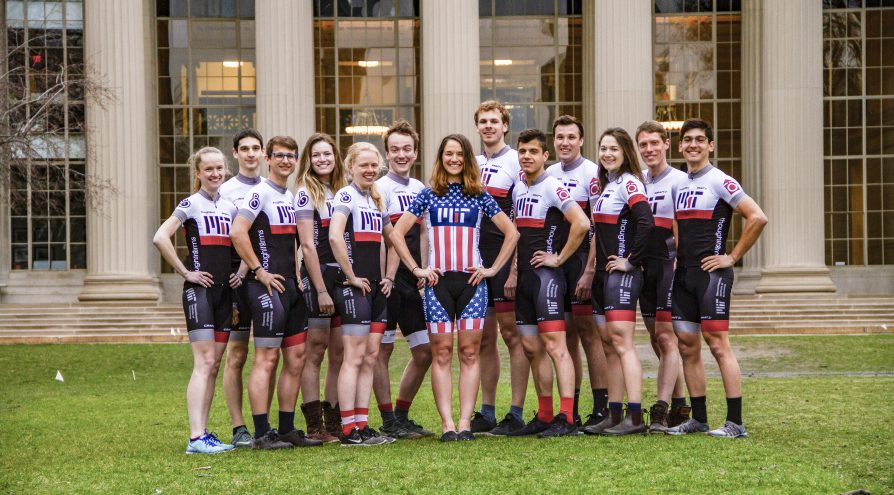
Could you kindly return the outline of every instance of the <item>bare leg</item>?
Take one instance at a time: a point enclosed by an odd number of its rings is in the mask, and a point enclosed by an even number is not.
[[[329,341],[329,333],[328,329],[315,328],[309,328],[308,333],[305,355],[306,355],[305,362],[301,377],[302,402],[305,403],[316,401],[320,399],[320,376],[321,366]]]
[[[223,382],[227,408],[234,428],[245,424],[242,408],[243,384],[243,370],[247,358],[248,346],[248,342],[236,341],[228,343]]]
[[[611,335],[613,347],[619,356],[628,399],[631,403],[642,403],[642,370],[640,361],[636,353],[633,337],[636,322],[622,321],[607,322],[608,331]]]
[[[324,387],[324,400],[334,406],[338,401],[338,397],[337,390],[339,374],[342,365],[343,353],[343,343],[341,331],[341,327],[333,327],[330,331],[328,350],[327,372]]]
[[[480,357],[482,400],[482,404],[486,404],[495,405],[497,385],[498,385],[500,372],[500,356],[497,348],[498,330],[498,316],[489,309],[485,321],[484,329],[481,341]]]
[[[432,362],[432,353],[430,344],[424,343],[410,349],[412,356],[405,368],[400,383],[397,399],[410,402],[416,396],[428,370],[431,366]]]
[[[391,404],[392,400],[391,396],[389,366],[390,360],[394,347],[394,343],[384,344],[379,345],[376,362],[373,367],[373,379],[372,386],[375,396],[377,404]]]
[[[449,334],[430,334],[430,343],[433,357],[432,364],[432,385],[435,402],[442,421],[442,432],[457,431],[452,416],[452,369],[453,333]]]
[[[459,387],[460,415],[458,426],[459,431],[471,430],[471,419],[477,399],[477,393],[481,377],[479,355],[480,344],[483,332],[471,331],[459,331],[458,336],[458,351],[460,367]]]
[[[226,345],[212,341],[191,342],[191,347],[194,359],[193,368],[187,389],[187,406],[191,439],[203,435],[207,427],[207,421],[221,359]]]

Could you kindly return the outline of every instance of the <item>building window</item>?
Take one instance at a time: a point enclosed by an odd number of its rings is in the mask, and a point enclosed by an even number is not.
[[[27,135],[30,145],[19,154],[23,157],[10,165],[8,204],[10,217],[10,257],[12,270],[65,270],[86,268],[85,199],[85,156],[83,87],[79,82],[83,73],[83,1],[52,2],[25,0],[8,0],[5,4],[6,27],[7,93],[3,96],[15,109],[10,117],[10,127],[33,121],[34,132]]]
[[[222,150],[228,159],[230,172],[238,172],[238,165],[230,152],[233,135],[243,128],[256,127],[255,30],[253,0],[157,0],[156,5],[156,60],[158,96],[158,137],[160,196],[159,221],[167,219],[179,201],[193,193],[191,174],[186,162],[192,153],[205,146],[213,146]],[[185,256],[186,250],[182,232],[174,238],[179,255]],[[171,274],[172,268],[162,260],[162,272]]]
[[[481,100],[495,99],[505,104],[511,115],[510,131],[506,139],[508,143],[515,143],[520,131],[529,128],[539,128],[548,134],[550,144],[553,119],[566,113],[582,119],[582,21],[580,1],[564,0],[534,2],[518,0],[479,0]],[[550,145],[551,157],[555,155]]]
[[[384,151],[382,134],[396,119],[405,119],[422,132],[420,113],[420,26],[418,1],[398,0],[378,0],[358,2],[314,0],[315,99],[315,121],[317,129],[333,136],[343,154],[353,142],[365,141],[374,143]],[[421,173],[421,158],[414,167],[413,174],[418,177]]]
[[[742,180],[741,149],[741,14],[740,2],[735,0],[655,0],[653,17],[654,45],[655,119],[663,123],[670,132],[671,146],[668,161],[674,166],[685,167],[685,162],[678,152],[679,128],[687,118],[700,118],[712,123],[716,145],[712,163],[738,180]],[[733,248],[741,233],[742,223],[736,214],[728,236],[728,249]],[[756,186],[747,184],[742,184],[746,191]]]
[[[824,119],[825,251],[827,265],[894,265],[894,7],[877,7],[891,2],[871,1],[827,1],[823,1],[824,65]]]

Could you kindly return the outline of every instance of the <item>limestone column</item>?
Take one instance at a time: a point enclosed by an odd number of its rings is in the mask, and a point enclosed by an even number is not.
[[[595,139],[584,140],[591,159],[595,158],[598,136],[608,127],[623,127],[632,135],[639,124],[654,117],[653,89],[653,69],[652,2],[648,0],[600,0],[584,3],[585,57],[592,52],[592,65],[588,65],[590,58],[584,59],[584,88],[585,126],[587,135]]]
[[[86,301],[144,300],[157,301],[160,294],[156,273],[157,255],[150,240],[157,225],[157,186],[155,161],[149,147],[153,140],[148,139],[151,94],[147,88],[147,43],[149,38],[144,22],[144,1],[91,0],[85,3],[85,58],[97,77],[115,93],[112,101],[98,101],[88,92],[86,103],[86,122],[89,130],[87,170],[96,181],[108,183],[109,191],[100,191],[103,203],[95,208],[87,208],[87,274],[79,300]]]
[[[822,6],[813,0],[794,0],[775,3],[760,11],[761,51],[761,146],[762,206],[770,219],[761,240],[763,244],[764,266],[756,292],[830,292],[836,290],[824,261],[823,185],[822,84]]]
[[[288,0],[263,0],[255,3],[256,61],[257,92],[256,101],[258,129],[266,140],[275,135],[293,136],[301,147],[307,138],[315,131],[314,107],[315,103],[314,84],[313,2]]]
[[[421,4],[421,24],[422,44],[421,48],[422,78],[422,154],[419,159],[423,166],[423,177],[429,177],[434,155],[442,137],[452,133],[462,133],[473,143],[478,143],[477,132],[474,122],[474,110],[480,102],[480,58],[478,0],[457,0],[453,1],[423,0]]]

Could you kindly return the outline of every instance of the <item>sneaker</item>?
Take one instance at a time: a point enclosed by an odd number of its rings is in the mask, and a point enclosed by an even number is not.
[[[634,422],[633,416],[629,413],[622,422],[610,428],[603,430],[603,435],[614,436],[619,436],[643,433],[647,432],[647,425],[642,420],[641,411],[637,420],[638,424]]]
[[[411,419],[406,419],[408,420],[401,421],[401,425],[407,430],[417,434],[421,437],[427,437],[434,436],[434,433],[424,428]]]
[[[599,423],[595,425],[585,426],[583,429],[584,433],[590,435],[602,435],[605,430],[613,427],[620,423],[620,421],[616,422],[613,420],[611,414],[609,414]]]
[[[475,440],[475,438],[473,434],[470,430],[463,430],[457,434],[457,440],[460,441],[471,441]]]
[[[339,436],[340,444],[343,447],[365,446],[363,438],[361,437],[359,429],[354,428],[348,436],[342,434]]]
[[[231,443],[233,445],[237,448],[250,448],[251,446],[252,437],[249,431],[246,426],[242,425],[237,428],[234,433]]]
[[[697,421],[693,418],[675,427],[669,428],[665,431],[668,435],[682,435],[692,433],[704,433],[708,432],[709,428],[708,424]]]
[[[683,405],[681,406],[672,406],[667,419],[668,427],[670,428],[681,425],[690,419],[691,406],[687,405]]]
[[[385,425],[384,423],[381,429],[381,433],[389,437],[399,439],[412,439],[421,438],[422,435],[408,429],[402,422],[396,420]]]
[[[202,436],[194,440],[189,440],[186,449],[186,454],[215,454],[229,451],[235,448],[232,444],[225,444],[221,442],[214,433],[210,433],[206,431]]]
[[[740,425],[728,420],[727,420],[722,427],[706,432],[709,436],[721,438],[745,438],[749,436],[744,425]]]
[[[587,416],[587,420],[582,425],[584,428],[597,425],[603,421],[609,414],[607,409],[600,410],[602,411],[592,413]]]
[[[665,433],[668,428],[667,418],[668,408],[665,404],[657,402],[651,406],[649,412],[650,420],[650,424],[648,429],[649,433]]]
[[[542,432],[550,427],[551,423],[541,421],[535,412],[534,418],[523,427],[517,430],[510,432],[507,436],[513,437],[534,435]]]
[[[457,432],[451,430],[451,431],[444,432],[440,438],[441,443],[442,442],[447,442],[458,441],[458,436]]]
[[[496,427],[486,434],[493,436],[505,436],[512,432],[520,429],[524,427],[525,423],[512,414],[507,413],[503,420],[498,423]]]
[[[319,446],[324,443],[320,440],[308,438],[302,430],[294,429],[279,436],[280,440],[291,444],[296,447],[306,447]]]
[[[386,436],[382,436],[375,430],[367,426],[360,430],[359,429],[359,434],[363,442],[363,445],[372,446],[393,443],[396,439]]]
[[[492,430],[497,426],[497,423],[488,419],[483,416],[480,412],[476,411],[471,422],[471,432],[474,434],[490,432]]]
[[[274,428],[261,437],[252,439],[252,448],[263,450],[280,449],[293,448],[292,444],[280,439],[278,432]]]
[[[571,435],[577,432],[577,426],[568,422],[565,413],[560,413],[555,416],[549,427],[538,434],[537,436],[541,438],[549,438]]]

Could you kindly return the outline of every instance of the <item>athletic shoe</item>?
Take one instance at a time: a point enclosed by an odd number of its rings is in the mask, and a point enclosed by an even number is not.
[[[728,420],[727,420],[723,426],[714,430],[707,432],[709,436],[721,438],[744,438],[749,436],[744,425],[740,425]]]
[[[505,436],[512,432],[520,429],[524,427],[525,423],[512,414],[507,413],[503,420],[498,423],[496,427],[486,434],[493,436]]]
[[[235,448],[232,444],[225,444],[221,442],[214,433],[210,433],[206,431],[202,436],[194,440],[189,440],[186,449],[186,454],[215,454],[229,451]]]
[[[668,435],[681,435],[693,433],[704,433],[708,432],[709,428],[708,424],[697,421],[693,418],[675,427],[669,428],[665,431]]]
[[[233,445],[237,448],[250,448],[251,446],[252,437],[247,427],[243,425],[238,427],[234,433],[231,443]]]
[[[642,416],[640,411],[637,425],[634,422],[633,416],[629,413],[622,422],[610,428],[606,428],[602,433],[603,435],[614,436],[620,436],[641,433],[645,433],[647,430],[647,425],[642,420]]]
[[[402,422],[396,420],[385,424],[381,428],[381,433],[391,438],[406,439],[412,439],[421,438],[422,435],[409,430]]]
[[[448,432],[444,432],[440,438],[441,443],[442,442],[449,442],[458,441],[458,436],[457,432],[453,431],[446,431]]]
[[[607,409],[604,409],[598,412],[594,412],[588,415],[586,422],[584,422],[582,426],[585,428],[591,426],[595,426],[602,422],[605,418],[609,416],[609,413]]]
[[[378,432],[368,426],[367,426],[359,430],[359,434],[362,440],[364,445],[371,446],[382,445],[391,443],[395,441],[393,438],[379,435]]]
[[[668,428],[667,418],[668,408],[666,404],[656,402],[656,403],[652,405],[649,411],[650,420],[650,424],[648,429],[649,433],[665,433]]]
[[[476,439],[470,430],[463,430],[457,434],[457,440],[460,441],[472,441]]]
[[[434,436],[434,433],[424,428],[411,419],[406,419],[408,420],[400,421],[401,426],[409,431],[417,434],[421,437],[427,437]]]
[[[668,427],[670,428],[681,425],[690,419],[691,407],[688,405],[683,405],[681,406],[672,406],[667,419]]]
[[[483,416],[480,412],[476,411],[471,422],[471,432],[475,434],[489,432],[494,429],[497,425],[497,423],[488,419]]]
[[[599,423],[595,425],[585,426],[583,429],[584,433],[591,435],[599,435],[603,434],[606,429],[611,428],[615,426],[620,423],[620,421],[616,422],[612,420],[611,414],[609,414]]]
[[[533,419],[520,429],[511,432],[506,435],[512,437],[527,436],[538,434],[550,427],[551,423],[541,421],[535,412]]]
[[[294,429],[279,436],[280,440],[291,444],[296,447],[306,447],[319,446],[324,443],[320,440],[309,438],[302,430]]]
[[[560,413],[555,416],[549,427],[538,434],[537,436],[541,438],[550,438],[571,435],[577,432],[577,428],[575,424],[568,423],[566,415],[564,413]]]
[[[275,429],[271,429],[266,434],[259,438],[252,439],[252,448],[262,450],[281,449],[292,448],[293,446],[291,443],[281,440],[278,433]]]
[[[341,447],[346,447],[365,446],[363,438],[361,437],[359,429],[354,428],[349,435],[340,434],[339,438]]]

